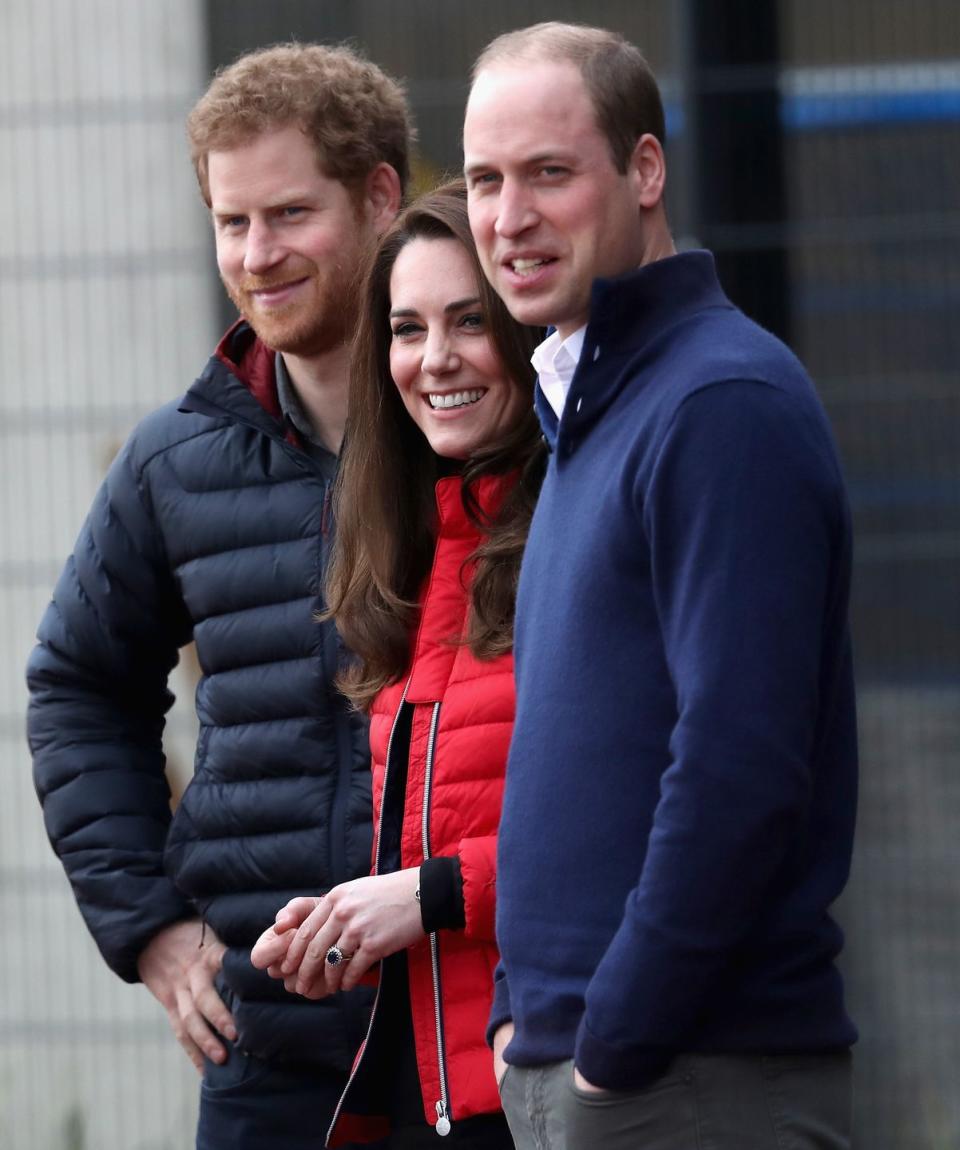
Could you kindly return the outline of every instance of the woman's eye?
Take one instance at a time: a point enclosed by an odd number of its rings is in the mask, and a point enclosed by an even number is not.
[[[393,337],[401,339],[415,335],[420,329],[416,324],[409,322],[404,322],[393,327],[392,331]]]
[[[480,313],[468,313],[461,318],[461,326],[470,329],[482,329],[485,325],[484,316]]]

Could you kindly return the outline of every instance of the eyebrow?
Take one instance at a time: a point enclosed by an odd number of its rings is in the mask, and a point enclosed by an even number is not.
[[[264,204],[257,204],[255,209],[269,212],[281,211],[287,208],[307,205],[315,200],[315,194],[306,189],[300,190],[294,189],[292,194],[286,194],[278,200]],[[214,218],[229,218],[240,215],[249,215],[248,209],[241,207],[231,208],[229,204],[218,207],[211,207],[211,213]]]
[[[568,166],[574,163],[576,157],[571,153],[558,146],[558,147],[524,157],[516,162],[525,167],[554,163],[558,163]],[[464,165],[463,174],[467,178],[482,172],[499,170],[500,165],[481,159]]]
[[[444,307],[444,313],[448,314],[461,310],[466,307],[478,305],[481,303],[479,296],[474,296],[453,301]],[[411,317],[416,316],[420,313],[415,309],[409,308],[393,308],[390,312],[390,318]]]

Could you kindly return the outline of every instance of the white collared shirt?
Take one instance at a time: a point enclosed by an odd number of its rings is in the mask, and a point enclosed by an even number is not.
[[[564,339],[557,330],[535,348],[530,360],[539,376],[541,391],[560,420],[583,347],[586,329],[585,325]]]

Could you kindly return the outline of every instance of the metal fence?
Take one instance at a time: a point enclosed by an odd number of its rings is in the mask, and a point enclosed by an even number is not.
[[[0,680],[0,1145],[7,1150],[170,1150],[192,1144],[196,1082],[158,1007],[141,988],[123,986],[104,969],[45,841],[23,737],[23,666],[37,620],[109,458],[137,416],[185,389],[209,353],[226,310],[215,281],[211,242],[187,160],[181,122],[213,66],[254,45],[285,39],[351,39],[408,83],[420,130],[419,180],[459,166],[459,136],[469,62],[492,34],[548,17],[617,27],[643,47],[662,80],[669,111],[670,214],[678,236],[716,249],[725,283],[738,302],[785,335],[811,369],[835,425],[850,485],[857,530],[854,612],[862,733],[862,801],[853,879],[838,911],[849,935],[844,965],[861,1038],[856,1065],[858,1143],[876,1150],[943,1150],[960,1145],[960,908],[956,827],[960,822],[960,207],[960,8],[954,0],[592,0],[408,0],[402,6],[382,0],[165,0],[0,0]],[[168,747],[176,781],[188,776],[193,726],[189,699],[171,718]],[[185,696],[193,676],[178,672]]]

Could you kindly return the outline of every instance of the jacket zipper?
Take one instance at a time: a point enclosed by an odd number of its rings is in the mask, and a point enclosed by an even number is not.
[[[381,802],[377,828],[376,846],[372,874],[378,874],[380,858],[382,830],[385,808],[385,799],[394,738],[411,680],[412,676],[406,682],[392,723],[387,745],[384,766],[384,776],[381,791]]]
[[[337,782],[330,809],[331,821],[331,833],[329,839],[329,862],[331,887],[351,878],[348,868],[348,816],[354,760],[354,740],[346,705],[333,705],[333,723],[337,753]],[[339,657],[337,633],[332,619],[321,624],[321,662],[325,683],[332,684],[337,673]],[[321,589],[331,546],[328,512],[331,495],[331,481],[324,481],[320,533],[317,539],[317,576]]]
[[[406,683],[392,723],[385,756],[380,812],[377,824],[375,853],[372,871],[374,875],[379,873],[380,851],[385,804],[384,799],[386,791],[394,737],[405,701],[410,682],[409,677]],[[325,1145],[329,1142],[340,1116],[345,1100],[360,1067],[371,1036],[380,998],[381,985],[379,981],[371,1011],[361,1053],[355,1062],[337,1104],[325,1138]]]
[[[436,932],[432,932],[429,937],[430,946],[439,1075],[441,1097],[435,1104],[437,1119],[435,1130],[438,1135],[447,1136],[451,1129],[441,1008],[438,937]],[[433,767],[437,729],[441,704],[437,701],[434,705],[428,739],[425,772],[422,823],[422,850],[424,861],[430,858],[429,820]]]
[[[332,499],[331,490],[331,484],[327,481],[324,486],[324,494],[321,513],[321,535],[325,538],[329,536],[330,530],[330,520]]]

